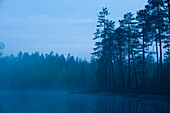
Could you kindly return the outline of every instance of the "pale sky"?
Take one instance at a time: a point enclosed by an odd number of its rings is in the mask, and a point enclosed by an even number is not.
[[[10,55],[12,52],[15,56],[19,51],[32,53],[38,51],[41,53],[48,53],[53,50],[55,53],[62,54],[62,53],[66,56],[69,52],[72,55],[77,56],[81,58],[87,58],[87,60],[90,60],[91,54],[89,54],[93,52],[94,43],[93,39],[94,37],[93,33],[95,32],[97,20],[97,15],[99,11],[101,11],[102,7],[108,7],[110,14],[111,12],[110,18],[118,23],[118,20],[122,19],[123,15],[128,12],[136,13],[140,9],[144,8],[145,4],[146,4],[147,0],[0,0],[0,42],[5,43],[6,47],[4,51],[4,55]]]

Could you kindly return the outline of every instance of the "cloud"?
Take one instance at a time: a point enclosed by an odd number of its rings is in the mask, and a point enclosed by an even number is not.
[[[27,24],[31,25],[29,24],[37,25],[41,24],[41,25],[45,24],[43,25],[49,25],[64,24],[85,24],[92,23],[96,22],[96,20],[92,18],[80,18],[76,17],[60,18],[54,17],[43,15],[29,15],[31,16],[18,17],[14,17],[6,16],[0,17],[0,24],[11,25],[23,25]]]
[[[72,24],[81,24],[88,23],[92,23],[96,22],[96,20],[91,18],[79,18],[71,17],[67,19],[67,23],[68,22]]]

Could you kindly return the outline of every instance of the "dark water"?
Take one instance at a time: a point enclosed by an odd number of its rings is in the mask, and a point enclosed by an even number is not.
[[[6,91],[4,92],[0,92],[0,113],[170,113],[170,105],[166,103],[155,101],[143,101],[136,99],[131,99],[126,97],[116,96],[105,96],[87,95],[75,94],[71,94],[64,92],[56,93],[58,92],[43,92],[27,91],[23,92],[11,91]]]

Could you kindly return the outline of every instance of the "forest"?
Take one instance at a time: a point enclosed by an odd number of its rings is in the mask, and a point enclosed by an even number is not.
[[[136,93],[148,93],[169,94],[170,90],[170,78],[169,74],[170,66],[170,37],[169,20],[168,7],[169,5],[167,1],[163,0],[148,0],[148,4],[146,5],[144,9],[139,10],[135,15],[130,12],[124,14],[123,19],[119,20],[119,26],[115,28],[115,22],[107,17],[111,14],[105,6],[98,15],[97,27],[94,39],[92,39],[96,41],[94,51],[92,54],[95,61],[97,65],[96,75],[98,90],[107,91],[133,92]]]
[[[97,16],[98,16],[97,24],[93,39],[95,42],[92,55],[90,62],[85,59],[80,59],[70,54],[66,57],[53,52],[46,54],[41,54],[37,52],[30,54],[26,52],[19,52],[16,56],[12,54],[8,56],[3,56],[3,51],[5,48],[5,44],[1,42],[0,45],[0,90],[46,90],[75,91],[98,92],[109,92],[132,93],[164,94],[169,96],[170,92],[170,22],[170,15],[169,2],[166,0],[148,0],[148,1],[144,8],[138,11],[134,14],[127,12],[119,22],[119,26],[117,26],[115,21],[109,18],[110,11],[104,6]]]
[[[0,89],[3,90],[59,90],[63,91],[68,90],[66,91],[73,90],[71,91],[77,90],[81,90],[83,87],[83,90],[90,90],[95,89],[91,86],[94,84],[92,79],[94,79],[93,74],[94,69],[93,65],[92,65],[85,60],[80,60],[82,59],[75,58],[69,54],[68,55],[66,59],[63,54],[61,55],[55,54],[52,52],[48,53],[50,54],[45,54],[45,57],[42,53],[41,55],[37,52],[34,53],[30,55],[26,53],[19,52],[17,56],[16,57],[12,54],[9,56],[2,57],[0,60],[0,70],[1,74],[0,79]]]

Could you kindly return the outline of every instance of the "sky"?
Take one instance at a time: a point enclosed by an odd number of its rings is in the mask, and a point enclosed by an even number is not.
[[[124,14],[131,12],[135,14],[138,10],[142,9],[146,4],[148,0],[0,0],[0,42],[3,42],[5,45],[5,50],[3,51],[4,55],[8,55],[12,54],[17,55],[19,51],[33,53],[33,52],[48,53],[52,51],[59,54],[64,54],[66,57],[69,52],[70,54],[80,58],[90,60],[94,45],[94,41],[92,40],[94,37],[93,33],[94,33],[96,29],[97,19],[97,15],[99,11],[101,11],[102,7],[107,7],[110,13],[109,18],[115,21],[118,26],[118,20],[122,19]]]

